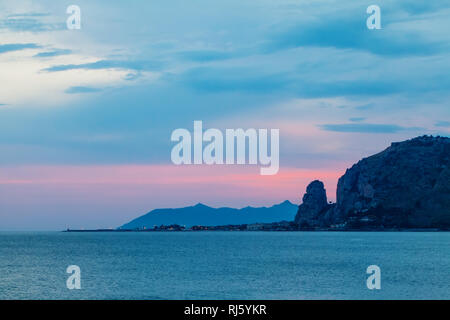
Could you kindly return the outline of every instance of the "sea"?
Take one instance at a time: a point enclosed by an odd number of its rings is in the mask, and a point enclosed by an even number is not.
[[[419,299],[450,299],[450,232],[214,232],[109,232],[87,233],[45,232],[0,232],[0,299],[225,299]],[[67,279],[73,275],[66,271],[72,264],[79,267],[80,289],[68,289]],[[380,289],[368,289],[367,280],[374,274],[366,272],[369,266],[379,266]]]

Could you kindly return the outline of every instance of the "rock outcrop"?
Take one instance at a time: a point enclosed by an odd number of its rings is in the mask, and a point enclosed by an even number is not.
[[[337,200],[335,204],[324,207],[323,196],[310,196],[308,190],[304,198],[304,202],[299,208],[295,222],[299,224],[306,221],[309,226],[329,227],[335,225],[345,226],[349,228],[371,227],[386,228],[450,228],[450,139],[443,137],[422,136],[399,143],[392,143],[390,147],[379,153],[361,160],[350,168],[338,181],[337,192]],[[318,186],[320,182],[312,182]]]
[[[302,203],[299,207],[295,220],[295,222],[302,227],[316,227],[322,225],[322,221],[321,217],[329,208],[327,201],[326,191],[322,182],[318,180],[314,180],[307,187],[306,192],[303,197]]]

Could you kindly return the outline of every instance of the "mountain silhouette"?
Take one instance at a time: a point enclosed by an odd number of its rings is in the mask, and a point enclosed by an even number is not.
[[[315,180],[309,184],[298,211],[295,221],[299,226],[307,228],[325,228],[335,225],[341,225],[348,229],[358,229],[366,227],[381,228],[432,228],[445,229],[450,228],[450,139],[447,137],[423,135],[409,140],[393,143],[383,151],[358,161],[338,180],[336,196],[337,202],[333,204],[328,204],[324,185],[321,181]]]
[[[239,209],[225,207],[219,208],[213,208],[200,203],[193,206],[171,209],[156,209],[125,224],[120,227],[122,229],[133,229],[152,228],[155,226],[176,224],[188,227],[197,225],[210,226],[214,226],[234,224],[268,223],[285,220],[291,222],[294,218],[299,206],[287,200],[283,202],[270,207],[247,207]]]

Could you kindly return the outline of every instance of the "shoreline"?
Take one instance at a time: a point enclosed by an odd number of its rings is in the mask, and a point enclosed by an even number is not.
[[[103,233],[107,232],[120,233],[128,233],[133,232],[138,233],[159,232],[163,232],[165,233],[170,232],[182,232],[186,233],[195,232],[450,232],[450,230],[445,229],[433,228],[426,228],[396,229],[387,228],[383,229],[316,229],[312,230],[310,229],[288,230],[225,230],[221,229],[191,230],[151,230],[153,229],[146,230],[116,229],[68,229],[59,232],[76,233]]]

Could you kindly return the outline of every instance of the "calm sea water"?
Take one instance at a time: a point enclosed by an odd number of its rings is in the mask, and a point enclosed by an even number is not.
[[[164,233],[7,233],[0,233],[0,299],[450,299],[450,233],[376,232],[226,232]],[[366,267],[374,264],[381,268],[381,290],[368,290],[366,286]],[[78,265],[81,269],[81,290],[70,290],[66,288],[67,265]]]

